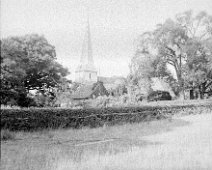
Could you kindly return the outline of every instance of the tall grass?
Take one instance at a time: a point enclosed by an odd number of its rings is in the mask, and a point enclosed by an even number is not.
[[[126,152],[130,151],[132,147],[149,145],[153,145],[151,143],[141,140],[138,137],[157,133],[169,130],[174,127],[186,125],[186,122],[175,120],[169,122],[167,119],[162,121],[155,121],[147,123],[140,123],[111,126],[106,126],[94,129],[86,128],[76,130],[76,129],[63,130],[63,129],[38,132],[16,132],[16,138],[20,140],[10,141],[3,141],[1,148],[2,153],[1,166],[2,170],[18,170],[22,169],[26,170],[30,169],[31,170],[57,170],[65,168],[70,169],[75,169],[82,168],[88,163],[90,167],[95,162],[93,158],[97,159],[99,157]],[[89,164],[88,160],[91,161]]]
[[[210,165],[209,157],[211,152],[210,138],[204,138],[204,134],[202,133],[195,135],[199,129],[203,128],[209,130],[206,134],[210,135],[211,129],[209,124],[212,119],[212,117],[207,114],[199,116],[205,117],[206,123],[200,124],[200,121],[194,128],[189,122],[182,120],[164,120],[112,126],[108,126],[92,129],[88,128],[63,130],[65,129],[54,130],[39,132],[19,132],[15,135],[18,140],[12,141],[2,142],[1,151],[2,151],[1,166],[1,170],[21,170],[19,169],[30,170],[86,170],[90,169],[95,170],[131,169],[156,170],[163,169],[167,170],[171,169],[184,169],[189,170],[210,169],[209,165]],[[185,127],[184,130],[178,130],[178,136],[167,136],[168,139],[167,144],[159,141],[159,136],[157,134],[165,131],[170,133],[171,135],[173,128],[178,128]],[[193,129],[192,136],[187,136],[186,130],[191,125]],[[180,139],[180,137],[185,139],[176,143],[176,145],[169,145],[169,142],[175,140]],[[149,136],[155,134],[156,142],[145,139]],[[195,138],[202,139],[202,145],[195,141],[192,144],[192,139],[197,139]],[[178,145],[182,145],[182,147],[178,147]]]
[[[210,114],[205,114],[212,112],[205,107],[194,107],[196,109],[184,108],[175,113],[179,115],[198,114],[204,114],[200,117],[208,120],[203,123],[199,122],[192,132],[190,137],[184,131],[194,124],[182,120],[169,118],[164,120],[135,123],[131,124],[127,123],[121,125],[107,126],[96,128],[92,128],[84,127],[80,129],[60,129],[54,130],[50,129],[34,132],[17,132],[3,131],[4,141],[1,136],[1,170],[18,170],[22,169],[27,170],[86,170],[90,169],[95,170],[110,170],[114,169],[118,170],[137,169],[152,170],[163,169],[167,170],[172,169],[192,170],[207,169],[212,169],[212,165],[210,164],[211,146],[210,134],[212,134],[211,123],[212,118]],[[166,131],[172,132],[173,128],[185,126],[175,138],[168,138],[168,144],[161,142],[152,142],[145,139],[146,136],[153,135]],[[182,103],[182,101],[168,102],[158,102],[148,103],[152,105],[162,104],[171,106],[176,105],[209,105],[211,101],[206,99],[205,101],[189,101]],[[172,146],[169,145],[170,140],[177,140],[180,136],[185,139]],[[195,135],[191,135],[197,133],[202,128],[205,130]],[[196,142],[196,138],[201,139],[201,143]],[[178,148],[178,144],[184,146]],[[187,150],[190,145],[192,149]],[[157,140],[160,139],[156,135]],[[194,143],[191,142],[193,138]]]

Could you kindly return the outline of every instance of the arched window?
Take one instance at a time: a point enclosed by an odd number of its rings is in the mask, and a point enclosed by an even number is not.
[[[91,73],[89,73],[89,79],[91,79]]]

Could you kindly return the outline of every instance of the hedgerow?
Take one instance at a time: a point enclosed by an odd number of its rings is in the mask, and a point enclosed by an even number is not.
[[[1,129],[8,129],[13,131],[17,130],[32,131],[34,130],[63,128],[79,128],[85,126],[94,127],[101,126],[105,124],[111,125],[114,124],[118,124],[126,122],[130,122],[131,123],[135,122],[148,121],[158,119],[163,119],[174,114],[180,113],[187,114],[194,114],[199,108],[199,112],[207,109],[207,111],[212,112],[212,105],[204,105],[196,106],[192,105],[180,106],[159,106],[155,107],[151,106],[137,107],[112,108],[96,109],[78,109],[78,110],[59,108],[36,108],[14,109],[1,109]]]

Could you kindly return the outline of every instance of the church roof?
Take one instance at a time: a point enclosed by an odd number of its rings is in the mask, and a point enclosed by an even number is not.
[[[152,84],[151,82],[151,87],[153,90],[154,91],[167,91],[171,94],[170,95],[174,97],[175,95],[171,88],[169,84],[162,79],[163,78],[153,77],[155,78],[151,78]]]

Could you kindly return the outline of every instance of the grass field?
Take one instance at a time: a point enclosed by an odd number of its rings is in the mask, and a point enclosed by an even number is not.
[[[130,124],[116,126],[104,127],[93,129],[86,128],[79,130],[66,130],[46,131],[30,133],[18,132],[15,135],[15,139],[7,141],[2,141],[1,148],[1,152],[2,156],[1,161],[1,166],[2,170],[16,170],[21,169],[25,170],[29,169],[33,170],[42,169],[50,169],[52,170],[60,168],[61,162],[68,160],[73,163],[74,168],[68,167],[71,169],[75,169],[78,164],[80,164],[88,159],[102,155],[112,154],[129,151],[134,146],[142,147],[146,145],[157,145],[157,143],[153,143],[140,139],[144,136],[158,133],[170,130],[174,127],[178,126],[187,125],[187,122],[179,120],[164,120],[160,121],[153,121],[148,123]]]
[[[161,169],[170,170],[174,169],[191,170],[208,169],[212,168],[209,159],[212,155],[212,115],[206,111],[200,115],[197,109],[197,115],[181,116],[183,115],[174,116],[168,119],[155,121],[137,123],[111,126],[105,126],[97,128],[68,129],[48,130],[33,132],[7,132],[10,140],[5,140],[1,141],[1,170],[73,170],[77,169],[82,170],[113,170],[132,170],[136,169],[151,170]]]

